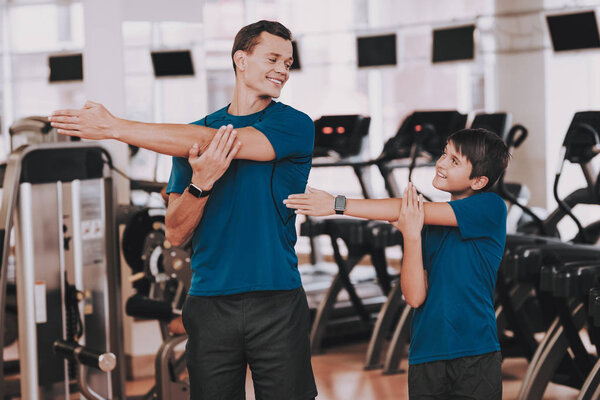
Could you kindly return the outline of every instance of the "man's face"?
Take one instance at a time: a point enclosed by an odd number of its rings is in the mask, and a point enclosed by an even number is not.
[[[452,142],[448,142],[442,155],[436,163],[436,174],[432,183],[435,188],[448,192],[452,195],[452,200],[463,198],[472,194],[473,190],[471,186],[477,178],[469,178],[472,170],[472,165],[468,159],[457,150]]]
[[[292,45],[290,41],[263,31],[260,36],[260,41],[254,48],[251,54],[246,53],[247,65],[243,73],[244,82],[247,88],[253,91],[260,97],[269,97],[276,98],[280,96],[281,90],[289,78],[289,69],[293,61],[292,54]]]

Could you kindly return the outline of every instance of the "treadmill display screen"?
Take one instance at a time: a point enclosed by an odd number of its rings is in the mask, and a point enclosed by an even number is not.
[[[50,71],[49,82],[78,81],[83,80],[83,73],[82,54],[74,54],[72,55],[49,56],[48,61]]]
[[[387,35],[364,37],[357,37],[358,67],[384,66],[397,64],[396,44],[396,34]]]
[[[442,153],[448,136],[454,132],[465,128],[466,124],[467,116],[456,111],[416,111],[405,119],[394,137],[387,142],[384,147],[384,153],[386,158],[408,158],[414,145],[418,144],[420,150],[429,153],[433,159],[437,159]]]
[[[191,56],[191,52],[187,50],[184,51],[175,51],[153,52],[151,54],[152,61],[155,77],[178,76],[194,76],[194,69]]]
[[[472,60],[474,57],[474,25],[458,27],[451,28],[439,29],[433,31],[433,40],[432,63],[451,61],[464,60]]]
[[[314,156],[321,156],[328,155],[328,151],[333,151],[343,157],[359,154],[361,149],[362,138],[367,135],[370,122],[370,118],[359,115],[331,115],[324,116],[315,121],[315,146]]]
[[[471,129],[485,129],[490,131],[496,134],[504,140],[505,138],[509,123],[510,123],[508,114],[504,113],[497,113],[485,114],[484,113],[476,115],[471,125]]]
[[[581,13],[557,15],[548,15],[546,18],[554,50],[558,52],[572,50],[594,48],[600,48],[600,40],[595,12],[590,11]]]

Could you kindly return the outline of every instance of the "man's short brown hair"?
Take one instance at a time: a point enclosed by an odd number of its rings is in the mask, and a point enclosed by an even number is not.
[[[278,36],[286,40],[292,41],[292,34],[285,26],[278,22],[262,20],[243,27],[236,35],[233,45],[231,55],[232,58],[234,71],[236,71],[235,61],[233,61],[234,54],[239,50],[245,51],[250,54],[259,42],[259,38],[262,32],[266,32],[273,35]]]

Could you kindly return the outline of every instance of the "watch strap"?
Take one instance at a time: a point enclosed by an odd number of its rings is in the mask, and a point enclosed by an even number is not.
[[[208,190],[204,190],[200,188],[192,183],[188,186],[188,192],[192,195],[197,198],[201,198],[206,197],[210,195],[212,191],[212,189]]]

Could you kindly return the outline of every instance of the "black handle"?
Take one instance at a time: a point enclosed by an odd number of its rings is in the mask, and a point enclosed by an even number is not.
[[[166,302],[149,298],[148,297],[136,294],[128,299],[126,303],[126,313],[133,317],[169,321],[175,317],[171,304]]]
[[[113,353],[94,350],[86,347],[84,347],[75,342],[69,342],[61,340],[56,340],[53,344],[53,349],[56,354],[64,358],[76,361],[81,364],[98,369],[105,372],[111,372],[116,366],[116,357]]]
[[[528,130],[523,125],[517,124],[512,126],[510,130],[507,135],[506,142],[508,147],[518,148],[527,137],[528,135]]]

